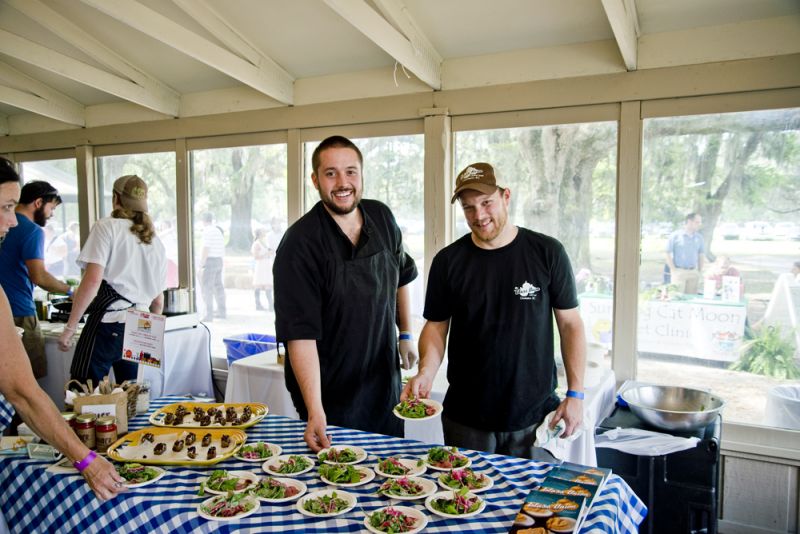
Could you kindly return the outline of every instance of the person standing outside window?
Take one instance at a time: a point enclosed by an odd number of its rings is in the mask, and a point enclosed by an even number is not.
[[[357,146],[344,137],[334,136],[323,140],[313,153],[311,178],[321,200],[287,230],[280,245],[273,265],[277,340],[287,345],[285,381],[299,415],[308,422],[303,437],[314,452],[331,445],[326,430],[328,423],[351,428],[402,437],[404,424],[392,414],[392,408],[399,402],[400,380],[397,326],[400,331],[400,354],[405,368],[410,368],[417,359],[411,342],[408,285],[418,275],[415,263],[403,248],[401,232],[390,209],[380,202],[361,198],[363,189],[363,157]]]
[[[563,419],[566,427],[561,437],[570,436],[581,424],[583,417],[583,386],[586,347],[584,329],[579,312],[574,275],[565,249],[556,239],[512,224],[507,220],[512,191],[498,186],[494,169],[489,163],[480,162],[469,165],[458,175],[452,202],[459,201],[471,232],[443,249],[434,257],[429,276],[424,312],[426,322],[420,336],[419,348],[421,358],[418,374],[406,383],[401,399],[429,397],[434,379],[442,363],[449,338],[447,378],[449,386],[445,396],[442,420],[445,443],[449,445],[520,457],[553,461],[545,450],[534,450],[535,430],[552,410],[551,429]],[[554,354],[553,315],[559,332],[568,386],[567,398],[560,401],[556,394],[557,372]]]
[[[670,270],[671,284],[678,286],[679,291],[689,294],[697,294],[704,262],[704,238],[698,231],[702,225],[702,217],[697,213],[691,212],[685,218],[684,228],[672,233],[666,245],[666,260]]]
[[[35,378],[47,376],[47,361],[45,353],[44,338],[40,328],[33,297],[34,287],[38,286],[49,292],[72,295],[72,287],[50,274],[45,267],[45,233],[43,229],[61,201],[58,191],[46,181],[31,181],[23,186],[15,213],[17,225],[9,230],[0,248],[0,284],[8,297],[16,326],[24,329],[23,344],[30,359]]]
[[[225,251],[224,236],[222,231],[214,222],[213,213],[205,212],[202,218],[203,222],[202,249],[200,261],[201,273],[201,284],[206,312],[203,321],[210,322],[214,320],[214,302],[216,298],[217,310],[217,317],[224,319],[227,317],[226,296],[223,281],[223,260]]]

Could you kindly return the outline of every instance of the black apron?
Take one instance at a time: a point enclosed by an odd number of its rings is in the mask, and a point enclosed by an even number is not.
[[[88,317],[77,342],[70,370],[71,379],[84,383],[88,380],[91,357],[93,352],[98,328],[109,306],[115,302],[121,300],[133,304],[118,293],[104,280],[102,280],[97,294],[87,309]]]
[[[323,305],[323,337],[317,343],[319,357],[322,399],[328,424],[402,437],[403,433],[403,422],[392,414],[392,408],[399,402],[400,388],[400,375],[395,326],[396,308],[396,295],[399,277],[399,266],[396,258],[377,235],[372,235],[362,230],[360,241],[361,256],[346,260],[331,254],[325,270],[325,301]],[[307,419],[307,413],[291,365],[291,356],[287,351],[286,370],[286,383],[301,418]]]

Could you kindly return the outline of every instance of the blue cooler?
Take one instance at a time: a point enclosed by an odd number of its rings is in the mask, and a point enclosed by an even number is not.
[[[226,347],[228,366],[229,368],[236,360],[268,351],[277,348],[277,343],[274,335],[251,333],[230,336],[222,339]]]

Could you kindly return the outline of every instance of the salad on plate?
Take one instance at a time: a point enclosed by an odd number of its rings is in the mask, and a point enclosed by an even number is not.
[[[246,461],[256,462],[265,460],[280,454],[282,450],[280,446],[264,442],[256,442],[258,443],[247,444],[243,445],[235,455],[236,458]]]
[[[198,512],[201,517],[212,520],[226,520],[243,518],[257,511],[260,505],[257,499],[245,493],[227,493],[229,494],[218,495],[203,501],[198,507]]]
[[[484,491],[492,487],[493,483],[492,479],[486,475],[474,472],[471,468],[463,468],[461,469],[455,469],[449,472],[443,473],[438,478],[440,486],[446,489],[460,490],[461,488],[465,488],[471,491],[476,492]]]
[[[265,471],[271,474],[275,474],[291,476],[299,475],[307,472],[312,469],[314,464],[312,459],[306,456],[300,455],[282,455],[267,461],[262,466]]]
[[[419,420],[430,418],[439,414],[442,410],[442,405],[434,400],[428,399],[421,399],[411,396],[409,398],[396,405],[393,410],[396,415],[404,419]]]
[[[320,450],[317,456],[320,462],[334,464],[356,464],[366,459],[367,455],[365,451],[359,447],[351,446],[334,446]]]
[[[367,514],[364,521],[365,525],[370,532],[379,533],[402,533],[413,534],[422,530],[427,524],[427,517],[421,512],[413,508],[404,506],[388,506],[377,510],[371,514]]]
[[[456,447],[434,447],[429,450],[425,460],[428,465],[434,469],[439,470],[448,470],[467,467],[471,464],[471,460],[466,456],[460,453]]]
[[[435,484],[431,481],[418,477],[401,477],[403,478],[390,479],[386,481],[378,488],[377,493],[391,498],[403,500],[410,500],[423,498],[435,492],[436,488]]]
[[[260,499],[265,501],[276,502],[282,502],[294,499],[305,493],[307,489],[306,485],[301,481],[285,478],[268,477],[259,481],[257,485],[250,492]]]
[[[124,485],[131,488],[140,487],[152,483],[161,478],[167,472],[163,469],[158,467],[146,466],[139,463],[130,462],[122,464],[115,465],[116,470],[125,481]]]
[[[237,493],[246,491],[255,485],[258,480],[257,476],[253,473],[245,471],[236,471],[214,470],[208,478],[201,483],[199,494],[203,495],[205,491],[212,493],[224,494],[230,492]]]
[[[349,493],[332,490],[322,490],[304,496],[297,504],[297,508],[302,514],[315,517],[327,517],[339,515],[347,512],[354,508],[356,504],[356,497]]]
[[[324,464],[320,466],[318,471],[323,481],[331,484],[343,486],[356,486],[368,483],[375,477],[374,473],[370,468],[343,464]]]
[[[396,478],[406,476],[416,476],[425,472],[426,468],[424,462],[420,459],[407,459],[391,456],[377,462],[376,470],[380,475],[391,478]]]
[[[432,512],[443,517],[467,517],[475,515],[481,512],[485,506],[485,502],[474,494],[469,492],[466,487],[456,491],[447,491],[439,492],[427,498],[425,504],[428,509]]]

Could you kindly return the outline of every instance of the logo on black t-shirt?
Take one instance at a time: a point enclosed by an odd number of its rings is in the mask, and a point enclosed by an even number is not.
[[[514,288],[515,295],[519,295],[521,300],[535,300],[537,293],[542,289],[535,286],[526,281],[520,286]]]

